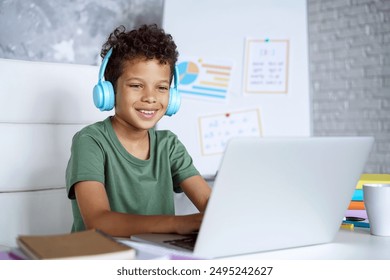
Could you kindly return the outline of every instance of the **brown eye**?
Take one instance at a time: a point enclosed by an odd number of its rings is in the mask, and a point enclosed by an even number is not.
[[[159,91],[164,92],[169,90],[169,88],[165,86],[161,86],[157,89],[159,89]]]

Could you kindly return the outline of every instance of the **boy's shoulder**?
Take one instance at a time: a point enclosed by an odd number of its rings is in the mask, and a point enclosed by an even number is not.
[[[152,132],[153,130],[155,134],[167,136],[176,136],[172,131],[168,130],[161,130],[153,128],[151,130]]]
[[[109,118],[106,119],[102,121],[96,122],[92,124],[90,124],[84,127],[79,131],[78,131],[76,135],[79,136],[87,135],[94,136],[100,135],[107,132],[107,123],[109,120]]]
[[[177,135],[171,131],[169,130],[157,130],[153,128],[153,129],[149,130],[151,131],[155,134],[157,138],[164,139],[173,139],[177,138]]]
[[[178,136],[173,132],[169,130],[156,130],[154,131],[155,135],[152,139],[154,138],[156,142],[159,146],[172,147],[176,147],[183,146],[183,144],[180,140]]]

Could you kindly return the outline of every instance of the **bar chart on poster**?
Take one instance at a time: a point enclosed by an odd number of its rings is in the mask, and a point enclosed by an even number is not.
[[[164,117],[157,126],[158,129],[168,129],[174,132],[185,146],[192,157],[195,165],[203,175],[212,175],[216,173],[226,145],[232,137],[273,137],[310,136],[311,131],[308,68],[307,25],[306,0],[293,1],[285,0],[244,0],[239,2],[232,0],[196,1],[165,0],[163,26],[167,33],[171,34],[178,47],[179,59],[177,63],[180,78],[179,91],[182,97],[181,105],[178,113],[171,117]]]

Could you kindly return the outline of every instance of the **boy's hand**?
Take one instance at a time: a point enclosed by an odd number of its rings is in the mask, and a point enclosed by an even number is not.
[[[199,230],[203,217],[203,213],[199,213],[195,214],[179,216],[175,216],[175,229],[176,233],[181,234],[187,234],[195,232]]]

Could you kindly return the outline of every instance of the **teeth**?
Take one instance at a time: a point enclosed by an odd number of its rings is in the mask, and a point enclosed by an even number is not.
[[[140,110],[141,113],[150,115],[154,114],[154,111]]]

